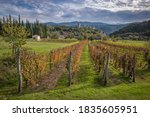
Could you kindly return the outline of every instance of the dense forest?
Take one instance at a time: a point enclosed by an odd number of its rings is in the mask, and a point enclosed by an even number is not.
[[[92,27],[80,27],[78,23],[74,27],[62,26],[50,26],[43,23],[40,23],[39,20],[36,19],[36,21],[31,23],[27,19],[26,21],[22,20],[21,19],[20,15],[19,15],[17,20],[10,15],[8,17],[4,17],[0,19],[0,35],[4,35],[2,33],[2,25],[9,21],[13,23],[13,24],[18,23],[24,27],[28,32],[28,38],[32,38],[33,35],[39,35],[41,38],[46,39],[68,39],[66,38],[73,39],[73,38],[76,39],[80,40],[87,39],[93,40],[96,39],[104,39],[106,38],[106,34],[102,31],[94,28]]]
[[[106,37],[106,34],[99,30],[91,28],[92,27],[81,27],[75,26],[77,27],[60,26],[52,26],[54,27],[50,27],[49,35],[50,37],[48,38],[57,38],[55,39],[61,38],[65,38],[63,39],[70,38],[70,39],[74,38],[79,40],[88,39],[92,40],[97,39],[101,39]]]
[[[41,24],[37,19],[34,23],[30,23],[27,19],[24,23],[23,19],[22,21],[20,16],[19,14],[18,18],[15,18],[10,15],[9,16],[1,18],[0,19],[0,35],[3,35],[2,30],[3,25],[8,23],[9,24],[15,25],[18,24],[23,27],[28,31],[28,37],[31,37],[36,34],[41,36],[42,37],[46,37],[47,35],[48,30],[48,26]]]
[[[140,23],[133,23],[115,32],[110,35],[112,36],[118,37],[117,36],[124,38],[122,39],[132,39],[145,40],[149,39],[150,35],[150,19],[149,21],[145,21]]]

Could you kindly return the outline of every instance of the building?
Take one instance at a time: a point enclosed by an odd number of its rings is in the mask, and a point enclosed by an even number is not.
[[[77,22],[77,27],[80,28],[81,28],[81,26],[80,22]]]
[[[33,35],[32,38],[35,39],[37,40],[35,41],[40,41],[41,40],[39,35]]]

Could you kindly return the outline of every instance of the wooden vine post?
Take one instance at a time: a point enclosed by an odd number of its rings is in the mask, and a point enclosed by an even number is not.
[[[136,58],[134,53],[132,64],[132,81],[135,82],[135,72],[136,62]]]
[[[147,68],[149,71],[150,69],[150,56],[149,51],[146,51],[144,57],[147,62],[148,67]]]
[[[148,60],[148,69],[150,72],[150,58],[149,56],[147,62]]]
[[[99,57],[98,66],[99,64],[98,69],[99,75],[101,71],[101,58],[102,60],[101,55],[99,55]]]
[[[106,59],[106,63],[104,65],[104,75],[103,73],[104,81],[104,85],[107,85],[108,79],[108,69],[110,58],[110,53],[108,53],[106,57],[105,55]]]
[[[35,79],[38,79],[38,64],[37,61],[38,63],[38,58],[36,52],[34,51],[35,63]]]
[[[53,51],[51,51],[50,54],[49,63],[49,67],[51,71],[52,68],[52,61]]]
[[[21,58],[20,60],[21,55],[20,48],[18,48],[17,51],[17,64],[18,62],[17,66],[18,64],[17,69],[19,74],[17,75],[19,76],[18,79],[19,77],[18,81],[19,79],[18,91],[20,94],[22,91],[22,86],[23,82],[21,70]]]
[[[72,76],[72,54],[71,50],[69,55],[69,59],[68,63],[69,61],[68,68],[69,74],[68,81],[68,85],[71,86]]]
[[[126,73],[126,54],[125,54],[122,59],[122,64],[123,74],[125,77]]]

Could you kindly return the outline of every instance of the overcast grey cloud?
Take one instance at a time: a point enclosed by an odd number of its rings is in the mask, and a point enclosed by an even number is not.
[[[42,22],[59,22],[76,21],[74,20],[83,21],[99,22],[112,23],[123,23],[140,21],[149,20],[150,18],[150,0],[0,0],[0,17],[4,16],[5,15],[11,14],[14,16],[21,15],[23,19],[28,19],[32,21],[36,19],[38,19]]]

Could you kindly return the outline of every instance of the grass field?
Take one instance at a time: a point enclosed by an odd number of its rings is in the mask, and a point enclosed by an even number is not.
[[[27,43],[22,47],[25,47],[34,51],[39,52],[45,53],[49,52],[54,49],[66,47],[64,46],[68,46],[79,42],[67,43],[53,42],[41,42],[31,41],[27,41]],[[2,37],[0,37],[0,57],[2,57],[5,53],[5,55],[9,54],[7,55],[11,54],[11,46],[3,40],[2,41]]]
[[[0,57],[2,57],[2,55],[9,52],[10,54],[11,51],[8,43],[4,42],[2,39],[2,37],[0,37]]]
[[[51,52],[49,51],[55,49],[60,48],[71,45],[75,43],[76,43],[78,42],[69,43],[65,43],[51,42],[36,42],[28,41],[26,45],[24,47],[30,48],[31,49],[37,52],[43,52],[41,53]]]
[[[4,74],[1,74],[5,76],[4,78],[0,80],[0,99],[16,99],[14,100],[21,99],[45,99],[49,100],[50,99],[57,100],[64,99],[62,100],[70,99],[68,100],[81,99],[89,99],[93,100],[98,99],[150,99],[150,72],[145,70],[141,71],[137,71],[136,76],[136,83],[132,83],[127,79],[121,76],[119,72],[116,70],[110,67],[109,71],[111,71],[109,77],[109,85],[107,86],[103,86],[101,82],[99,74],[98,74],[93,65],[89,56],[88,47],[87,45],[86,45],[82,54],[80,65],[80,70],[76,77],[74,79],[74,84],[70,87],[67,86],[67,73],[64,73],[61,77],[59,81],[57,86],[54,89],[50,90],[44,90],[39,92],[35,91],[31,91],[25,88],[22,94],[18,94],[17,91],[17,77],[16,77],[14,69],[9,68],[11,69],[9,71]],[[62,43],[58,43],[36,42],[28,42],[26,46],[27,47],[31,48],[36,51],[41,52],[47,52],[53,49],[70,45],[73,43],[66,44]],[[1,53],[4,49],[0,49],[2,50]],[[8,50],[7,46],[5,46]]]

